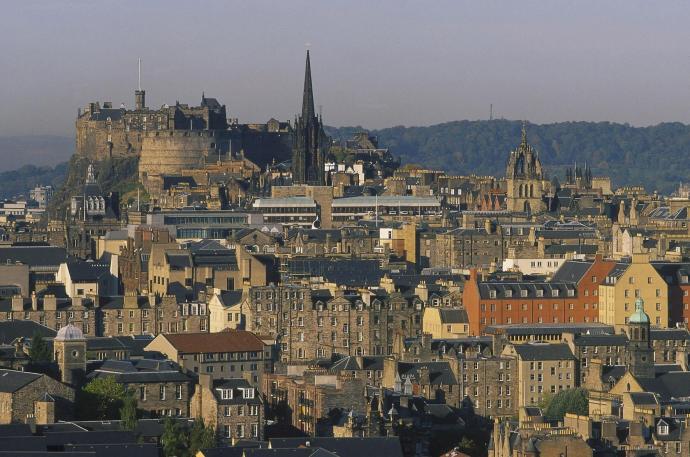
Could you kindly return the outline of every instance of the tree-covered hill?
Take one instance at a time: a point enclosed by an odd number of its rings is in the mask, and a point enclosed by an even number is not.
[[[641,184],[649,191],[658,190],[668,194],[682,181],[690,181],[690,126],[679,123],[666,123],[648,127],[634,127],[629,125],[606,122],[563,122],[543,125],[527,124],[528,139],[538,150],[543,164],[551,174],[563,175],[565,168],[576,162],[582,165],[586,162],[592,167],[594,176],[605,175],[611,176],[614,186]],[[520,142],[521,121],[494,120],[490,121],[458,121],[424,127],[395,127],[370,131],[378,137],[380,146],[388,147],[406,163],[416,163],[426,167],[442,169],[455,174],[488,174],[503,176],[509,152]],[[362,127],[328,128],[328,133],[335,138],[348,138]]]
[[[65,162],[54,167],[44,166],[25,165],[16,170],[0,172],[0,199],[6,199],[21,195],[28,197],[28,191],[38,185],[51,185],[55,189],[59,188],[64,180],[67,170],[67,163]]]

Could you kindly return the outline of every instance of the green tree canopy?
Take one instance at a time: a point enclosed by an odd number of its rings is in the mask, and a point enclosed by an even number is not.
[[[164,457],[186,457],[187,453],[187,443],[188,437],[186,432],[180,424],[171,418],[167,417],[164,422],[164,431],[161,437],[161,443],[163,450]]]
[[[544,409],[544,415],[546,419],[551,421],[562,420],[566,413],[571,413],[585,416],[589,414],[587,391],[582,388],[571,389],[563,390],[547,399]]]
[[[120,419],[122,422],[122,428],[126,430],[134,430],[137,425],[137,401],[135,397],[130,392],[124,398],[122,407],[120,409]]]
[[[50,348],[43,337],[39,333],[35,333],[32,338],[30,351],[29,352],[29,356],[33,362],[44,362],[51,361],[53,357]]]
[[[196,419],[189,434],[189,457],[194,457],[199,450],[215,447],[216,443],[214,427],[210,423],[207,427],[202,419]]]
[[[113,376],[97,377],[89,382],[79,393],[78,404],[77,408],[79,416],[82,420],[99,420],[116,419],[120,418],[120,410],[124,407],[125,400],[128,395],[123,385],[117,382]]]

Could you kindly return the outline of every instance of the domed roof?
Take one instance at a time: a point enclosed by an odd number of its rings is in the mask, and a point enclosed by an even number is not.
[[[631,315],[629,319],[629,323],[634,324],[649,324],[650,320],[649,316],[645,313],[644,308],[644,302],[642,298],[638,297],[635,302],[635,312]]]
[[[54,340],[60,341],[71,340],[79,340],[84,339],[83,331],[77,327],[72,324],[67,324],[69,325],[64,326],[58,330],[57,334]]]

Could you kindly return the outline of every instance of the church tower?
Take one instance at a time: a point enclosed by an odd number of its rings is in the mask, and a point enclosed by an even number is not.
[[[650,319],[644,310],[644,303],[642,298],[638,297],[635,302],[635,311],[629,318],[627,328],[628,337],[629,341],[626,354],[626,363],[628,371],[634,376],[638,378],[654,378],[654,351],[651,344],[650,325]]]
[[[53,341],[54,353],[54,358],[58,365],[60,372],[62,382],[71,385],[78,385],[85,375],[86,369],[86,340],[81,330],[71,323],[59,329],[56,336]]]
[[[511,152],[506,170],[507,194],[507,210],[534,213],[542,212],[547,209],[542,199],[547,190],[548,185],[537,151],[528,143],[527,138],[525,124],[523,123],[520,143],[517,149]]]
[[[323,130],[322,119],[315,113],[310,64],[309,50],[307,52],[303,96],[302,110],[301,114],[295,121],[293,144],[292,164],[293,184],[325,185],[325,150],[327,138]]]

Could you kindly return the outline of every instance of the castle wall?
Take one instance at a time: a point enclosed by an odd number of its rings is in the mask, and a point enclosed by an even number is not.
[[[139,177],[146,187],[152,186],[154,181],[164,174],[176,174],[185,169],[194,169],[203,167],[207,157],[216,154],[216,149],[222,140],[222,135],[214,131],[203,131],[178,131],[150,132],[145,135],[142,141],[141,155],[139,165]]]

